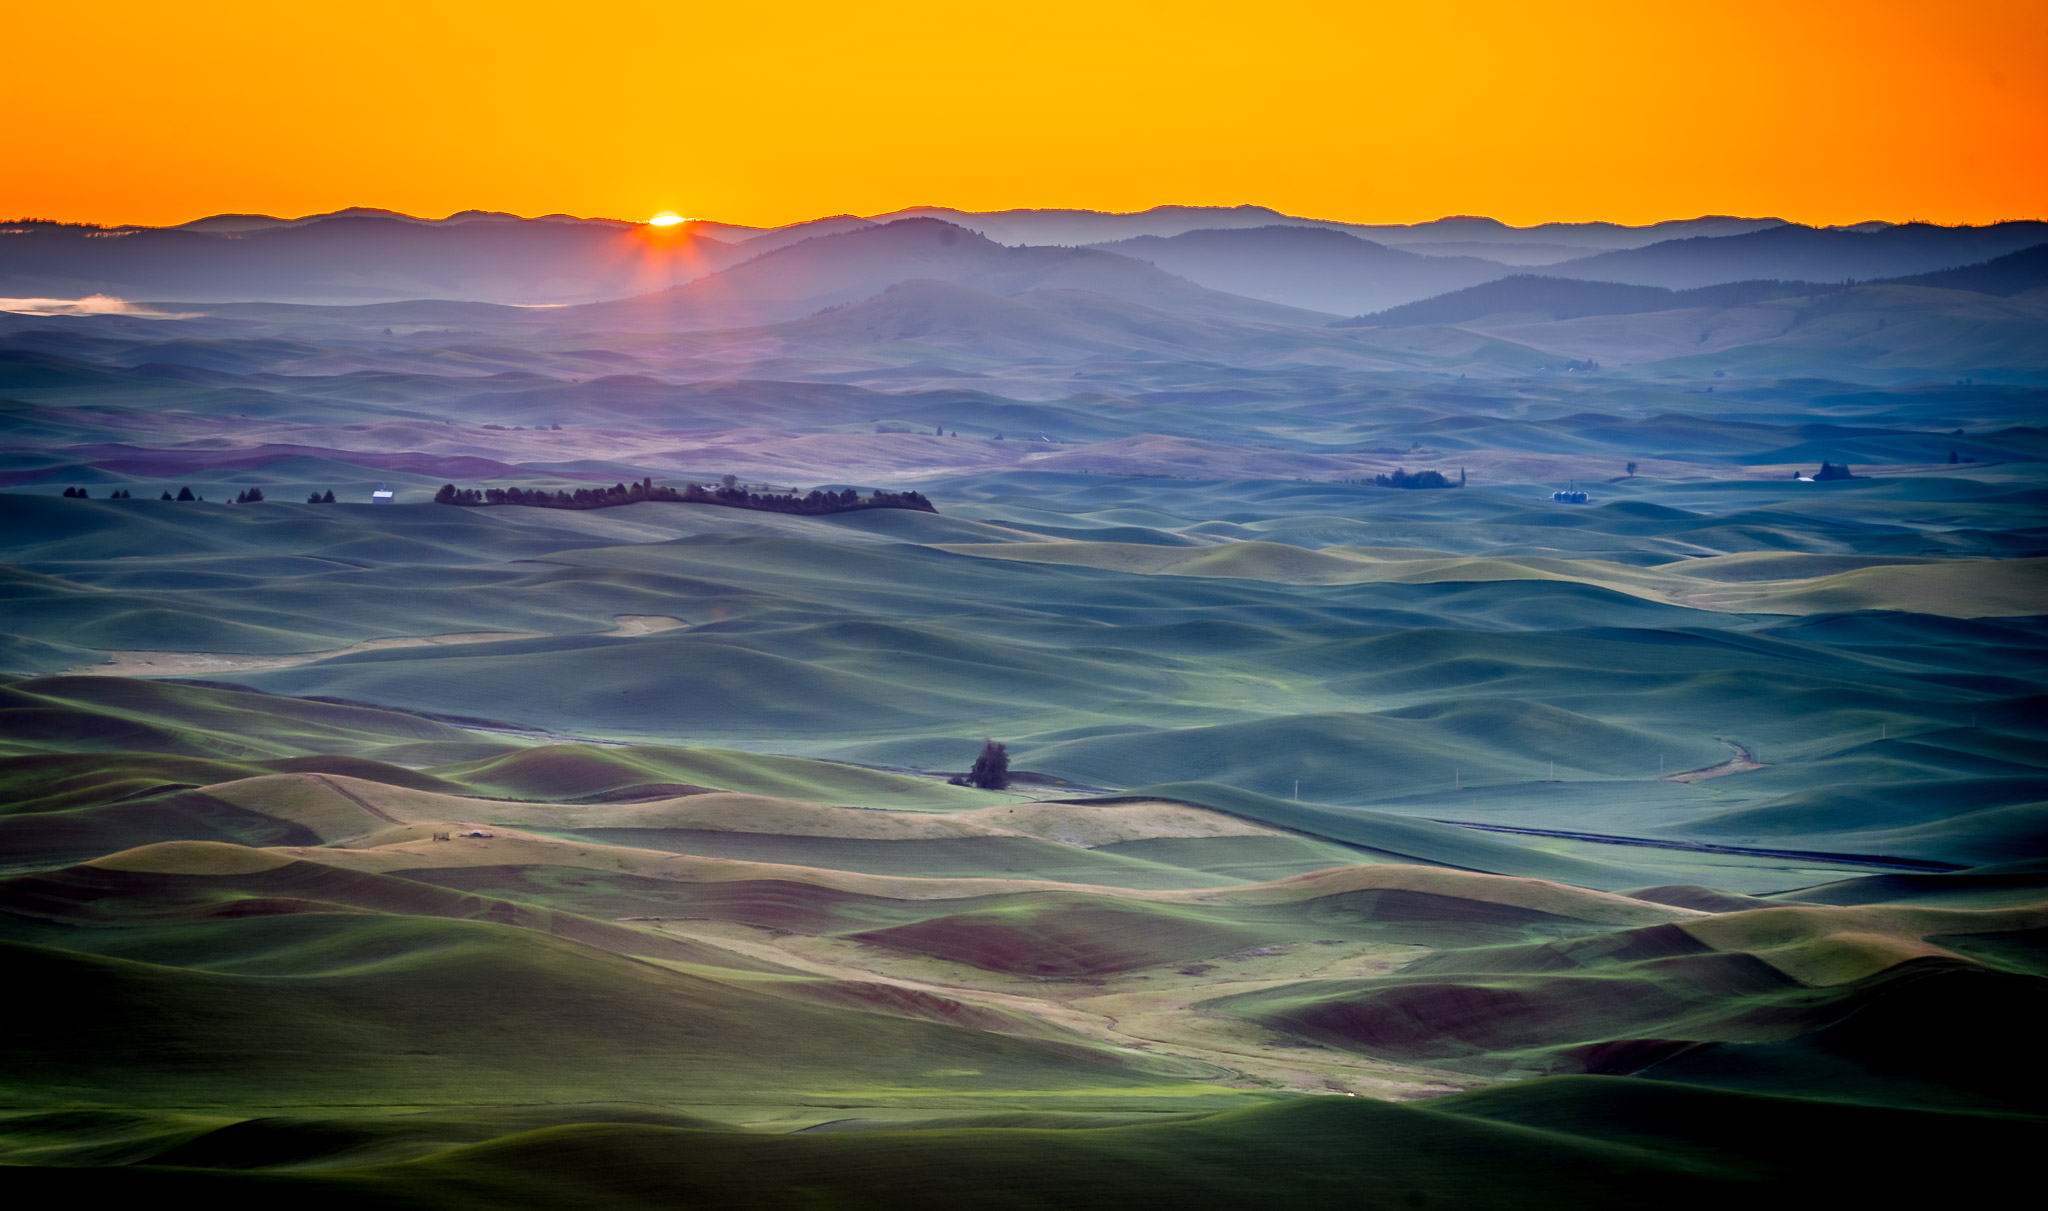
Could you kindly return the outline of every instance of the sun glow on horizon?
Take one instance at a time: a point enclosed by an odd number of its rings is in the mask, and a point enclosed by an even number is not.
[[[645,221],[650,225],[657,227],[670,227],[682,224],[691,220],[672,211],[661,211]]]

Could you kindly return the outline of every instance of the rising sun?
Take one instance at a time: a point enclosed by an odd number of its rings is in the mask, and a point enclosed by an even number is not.
[[[685,217],[671,211],[662,211],[646,221],[651,225],[659,227],[666,227],[678,225],[688,221]]]

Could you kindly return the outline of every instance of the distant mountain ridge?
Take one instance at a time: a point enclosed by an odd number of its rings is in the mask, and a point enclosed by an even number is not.
[[[1754,279],[1792,279],[1820,282],[1890,278],[1930,272],[1978,262],[2048,241],[2048,221],[2015,221],[1979,227],[1942,227],[1919,222],[1871,231],[1815,228],[1789,224],[1723,237],[1688,237],[1628,250],[1606,252],[1553,266],[1553,276],[1681,289]]]
[[[1394,327],[1433,324],[1458,324],[1489,316],[1513,314],[1544,320],[1560,320],[1602,315],[1636,314],[1690,307],[1731,307],[1834,288],[1805,282],[1749,281],[1678,291],[1657,287],[1530,274],[1515,274],[1438,296],[1333,323],[1330,327]]]
[[[1049,247],[1009,247],[935,218],[909,218],[877,226],[819,236],[767,252],[705,278],[659,292],[571,309],[568,318],[584,322],[673,329],[741,328],[794,321],[830,308],[870,299],[912,280],[952,284],[1000,296],[1045,289],[1081,290],[1176,313],[1301,326],[1326,324],[1322,314],[1215,291],[1128,257],[1093,249]]]
[[[506,212],[475,210],[457,212],[441,219],[430,219],[381,208],[349,207],[340,210],[292,218],[255,214],[218,214],[175,225],[171,229],[219,234],[306,226],[332,219],[359,218],[389,219],[430,226],[450,226],[473,222],[549,222],[593,224],[617,229],[638,226],[631,221],[591,217],[587,218],[557,213],[528,218]]]
[[[1490,316],[1515,315],[1551,320],[1643,313],[1693,307],[1738,307],[1779,298],[1798,297],[1843,289],[1843,283],[1772,280],[1748,280],[1680,290],[1618,282],[1604,282],[1543,274],[1514,274],[1434,297],[1332,323],[1333,328],[1458,324]],[[1859,285],[1932,287],[2006,297],[2048,287],[2048,241],[1991,260],[1930,273],[1866,281]]]
[[[100,292],[124,297],[208,301],[374,302],[424,298],[525,303],[615,297],[689,280],[753,255],[739,247],[690,232],[649,237],[642,228],[587,221],[514,220],[427,224],[404,218],[349,216],[222,233],[171,228],[102,232],[30,227],[0,238],[0,297],[76,297]]]
[[[1058,285],[1159,305],[1158,282],[1141,298],[1132,279],[1106,291],[1097,283],[1045,280],[1057,257],[1079,252],[1133,258],[1212,293],[1242,295],[1241,316],[1274,306],[1335,316],[1380,311],[1522,272],[1680,290],[1747,280],[1863,281],[1943,271],[2048,241],[2048,223],[2022,222],[1960,228],[1872,223],[1823,230],[1764,218],[1713,216],[1636,226],[1597,222],[1512,227],[1493,219],[1460,215],[1411,225],[1364,225],[1300,217],[1249,206],[1163,206],[1128,214],[1078,210],[965,211],[924,206],[879,216],[835,215],[770,229],[694,219],[664,229],[618,219],[550,215],[533,218],[473,209],[433,220],[363,206],[294,218],[249,214],[216,215],[167,228],[105,228],[24,219],[0,228],[0,298],[75,299],[99,293],[126,300],[243,301],[343,304],[427,299],[518,304],[587,304],[644,295],[686,285],[794,245],[916,222],[939,223],[994,248],[1030,253],[1010,260],[1014,288],[927,269],[913,256],[899,267],[862,271],[860,284],[784,284],[775,297],[835,306],[917,278],[952,281],[997,293]],[[1219,300],[1188,297],[1167,310],[1227,311]],[[780,305],[762,323],[799,318]],[[748,271],[755,288],[765,286],[765,272]]]
[[[2048,241],[1980,263],[1896,279],[1895,284],[1960,290],[2005,297],[2048,287]]]
[[[1341,314],[1390,306],[1500,277],[1509,270],[1499,262],[1473,257],[1430,256],[1394,248],[1340,230],[1284,225],[1251,228],[1197,230],[1170,237],[1142,236],[1092,247],[1143,260],[1208,287],[1278,303]]]

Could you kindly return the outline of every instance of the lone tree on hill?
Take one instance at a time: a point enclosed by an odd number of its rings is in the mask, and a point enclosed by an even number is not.
[[[175,499],[179,501],[192,501],[196,499],[195,495],[188,486],[183,486]]]
[[[967,781],[972,785],[983,789],[1004,790],[1008,784],[1007,774],[1009,761],[1006,746],[987,738],[984,747],[971,768]]]

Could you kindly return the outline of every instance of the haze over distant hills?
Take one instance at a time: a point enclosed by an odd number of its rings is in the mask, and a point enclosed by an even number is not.
[[[1826,282],[1894,277],[1922,273],[1989,259],[2048,241],[2048,222],[2022,221],[1979,227],[1941,227],[1917,222],[1870,231],[1817,229],[1788,224],[1724,237],[1689,237],[1632,249],[1598,254],[1554,266],[1550,272],[1560,276],[1682,289],[1748,279],[1771,278]]]
[[[425,298],[527,304],[598,302],[680,287],[812,239],[849,235],[915,220],[950,224],[983,244],[1022,249],[1080,248],[1147,263],[1196,285],[1290,308],[1344,315],[1381,310],[1540,267],[1551,276],[1683,288],[1758,277],[1833,282],[1936,271],[1987,259],[2048,239],[2048,224],[2016,222],[1975,229],[1861,224],[1852,229],[1813,229],[1775,220],[1713,217],[1631,227],[1608,223],[1546,224],[1518,229],[1484,218],[1458,217],[1411,225],[1346,224],[1285,215],[1263,207],[1168,207],[1131,214],[1046,210],[975,213],[930,206],[871,217],[841,215],[768,230],[696,219],[665,230],[618,220],[466,211],[433,221],[367,207],[293,218],[240,214],[212,216],[170,228],[92,228],[23,220],[0,229],[0,297],[63,299],[103,293],[128,300],[362,302]],[[743,327],[792,315],[804,299],[830,306],[920,276],[968,283],[960,267],[926,273],[917,258],[856,274],[820,252],[818,283],[797,283],[798,261],[750,270],[745,280],[672,299],[694,326]],[[1040,251],[1031,271],[1020,256],[993,287],[1001,294],[1046,284],[1053,254]],[[1084,276],[1099,282],[1112,262],[1097,259]],[[718,315],[719,298],[731,299],[731,313]]]

